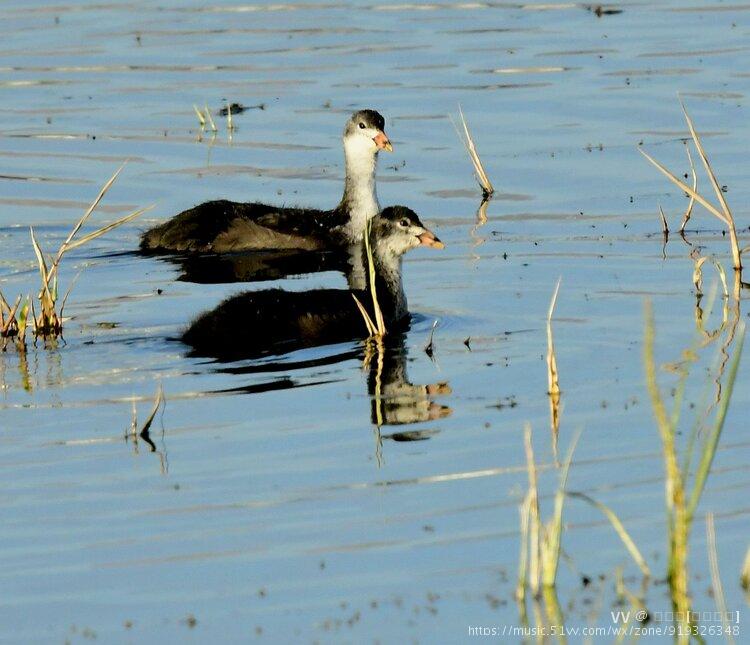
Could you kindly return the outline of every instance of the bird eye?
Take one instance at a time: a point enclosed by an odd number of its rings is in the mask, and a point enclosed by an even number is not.
[[[404,218],[400,220],[399,224],[400,226],[405,228],[409,227],[410,223],[410,222],[408,219]]]
[[[359,128],[361,129],[365,129],[366,125],[362,122],[359,123]]]

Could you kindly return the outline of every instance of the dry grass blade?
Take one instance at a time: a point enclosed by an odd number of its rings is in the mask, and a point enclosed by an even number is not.
[[[227,128],[230,132],[234,129],[232,117],[232,108],[231,103],[227,103]]]
[[[47,288],[48,282],[48,271],[46,262],[40,246],[38,243],[34,233],[33,227],[29,227],[32,244],[38,263],[38,269],[41,276],[44,288]]]
[[[494,192],[494,188],[485,170],[476,148],[460,105],[459,103],[459,114],[461,119],[463,130],[463,134],[459,131],[457,126],[453,123],[455,129],[462,140],[474,167],[476,177],[485,197],[491,196]]]
[[[639,148],[639,152],[663,174],[671,181],[678,186],[723,222],[728,224],[724,214],[689,186],[679,179],[666,168],[647,153],[643,149]]]
[[[705,168],[723,211],[727,222],[732,222],[732,215],[720,186],[712,169],[706,154],[699,136],[696,131],[693,122],[686,109],[683,102],[680,101],[683,113],[685,117],[691,136]]]
[[[125,436],[127,440],[132,439],[133,441],[137,441],[138,428],[137,409],[135,399],[133,399],[131,409],[131,423],[129,428]]]
[[[377,331],[374,323],[365,308],[356,296],[357,295],[351,294],[363,318],[369,337],[377,335]]]
[[[694,143],[698,151],[713,188],[721,206],[724,216],[724,220],[728,227],[730,235],[730,240],[735,270],[741,270],[741,255],[733,216],[725,198],[721,187],[710,164],[699,136],[695,129],[693,122],[688,113],[682,101],[681,106],[692,137]]]
[[[559,385],[559,376],[556,358],[552,329],[552,317],[554,312],[561,282],[560,276],[553,293],[547,315],[547,354],[546,359],[547,365],[548,387],[548,394],[550,409],[550,421],[552,436],[553,453],[557,463],[558,456],[558,450],[557,450],[559,431],[560,417],[560,407],[561,393]]]
[[[204,113],[212,131],[217,133],[217,127],[213,119],[210,111],[207,105],[206,104]]]
[[[62,312],[68,297],[77,277],[70,286],[63,300],[58,314],[57,307],[58,292],[57,285],[57,275],[61,261],[67,252],[80,247],[114,229],[133,220],[153,207],[139,209],[76,240],[73,239],[80,231],[124,167],[124,163],[102,187],[97,196],[80,219],[76,223],[58,250],[54,260],[49,268],[32,227],[30,231],[32,243],[36,256],[42,285],[38,298],[41,310],[38,319],[32,305],[32,315],[36,334],[45,336],[56,336],[62,333]]]
[[[66,239],[60,247],[54,262],[47,277],[48,282],[56,272],[59,264],[68,247],[72,240],[91,215],[119,175],[124,168],[127,162],[124,162],[104,185],[94,200],[89,206],[84,214],[79,220],[71,231]]]
[[[683,216],[680,228],[680,233],[684,235],[684,229],[691,217],[693,208],[695,203],[695,197],[690,196],[687,208]],[[694,192],[697,192],[697,174],[689,146],[686,141],[685,147],[690,166],[693,184],[692,188]]]
[[[41,290],[39,294],[39,298],[41,310],[41,321],[35,323],[45,334],[48,330],[49,326],[53,324],[55,299],[54,294],[54,288],[51,292],[49,285],[50,281],[50,276],[44,256],[35,236],[33,227],[30,227],[30,236],[37,260],[41,281]]]
[[[430,333],[428,341],[424,348],[425,353],[432,359],[434,352],[434,333],[439,321],[436,319],[433,323]]]
[[[651,573],[645,559],[640,552],[632,539],[615,513],[608,506],[581,492],[569,492],[568,496],[585,501],[599,510],[605,515],[618,535],[633,559],[642,572],[644,576],[650,577]]]
[[[75,241],[68,244],[66,251],[71,251],[103,235],[108,232],[125,224],[154,208],[154,204],[137,210],[85,236]]]
[[[3,320],[3,318],[0,314],[0,336],[6,337],[11,335],[15,335],[18,329],[18,323],[16,317],[16,313],[21,301],[22,297],[18,295],[18,297],[13,306],[14,307],[8,307],[8,315],[7,320]],[[7,304],[3,297],[3,303],[7,308]]]
[[[709,559],[710,570],[713,592],[716,607],[721,616],[723,631],[727,638],[727,642],[733,644],[734,640],[731,633],[731,629],[727,619],[727,608],[719,570],[714,521],[713,513],[707,513],[706,521],[707,548]]]
[[[160,383],[157,393],[153,408],[141,429],[138,435],[147,435],[155,417],[164,400],[163,388]]]
[[[10,312],[10,307],[7,301],[0,290],[0,321],[2,321],[4,312]]]
[[[740,272],[742,268],[741,255],[734,219],[725,198],[721,187],[711,167],[699,136],[690,117],[681,102],[682,109],[694,144],[698,152],[715,193],[718,198],[721,210],[711,204],[697,192],[697,183],[692,162],[692,157],[689,156],[694,177],[694,188],[690,187],[640,148],[640,152],[661,172],[674,183],[687,193],[693,199],[702,205],[727,226],[729,232],[731,253],[732,251],[734,269]],[[683,227],[689,217],[690,205],[683,222]]]
[[[61,323],[63,319],[63,314],[67,300],[73,288],[74,287],[83,271],[83,269],[79,270],[79,271],[71,282],[61,302],[59,310],[59,316]]]
[[[476,215],[476,225],[475,230],[481,226],[487,223],[488,220],[487,209],[488,211],[489,199],[484,196],[477,210]]]
[[[693,277],[693,281],[696,291],[698,295],[702,294],[702,288],[703,280],[702,267],[708,258],[704,256],[696,259],[694,265]]]
[[[717,261],[712,259],[712,263],[715,267],[719,275],[725,297],[728,297],[729,294],[725,271],[724,270],[722,265]]]
[[[376,284],[376,274],[372,252],[370,235],[371,229],[371,220],[367,221],[364,239],[368,263],[369,283],[375,318],[375,326],[378,336],[385,336],[386,332],[385,323],[381,308],[378,302]]]
[[[200,124],[201,129],[205,129],[206,122],[205,118],[201,112],[194,103],[193,108],[198,119]]]
[[[665,238],[669,236],[669,230],[666,218],[663,210],[660,204],[658,207],[661,221],[662,229],[663,234]]]

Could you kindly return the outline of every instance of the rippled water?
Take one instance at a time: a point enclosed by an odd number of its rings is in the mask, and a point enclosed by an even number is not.
[[[553,323],[562,397],[560,452],[582,428],[567,487],[597,497],[617,512],[655,572],[646,600],[651,612],[666,611],[663,457],[642,373],[643,301],[655,304],[658,361],[675,363],[697,333],[691,250],[674,234],[663,252],[658,203],[676,230],[686,199],[638,155],[637,143],[680,172],[688,170],[681,142],[687,135],[676,95],[681,92],[701,133],[741,229],[748,225],[748,5],[700,0],[623,4],[621,13],[599,15],[581,4],[417,3],[208,4],[190,1],[49,4],[8,0],[0,27],[0,287],[8,299],[38,288],[27,225],[33,225],[44,248],[51,252],[122,160],[129,162],[94,218],[101,223],[153,202],[149,214],[76,252],[63,263],[63,287],[85,266],[69,302],[64,342],[0,354],[0,545],[0,636],[4,642],[122,642],[297,641],[466,642],[470,625],[519,625],[513,594],[518,562],[518,505],[527,485],[522,426],[533,426],[543,517],[549,516],[557,480],[547,397],[546,310],[558,276],[563,280]],[[388,353],[380,378],[386,401],[375,395],[376,365],[357,342],[229,365],[188,357],[175,338],[194,316],[253,284],[199,284],[178,264],[133,254],[140,230],[200,201],[218,197],[331,207],[339,198],[343,174],[339,134],[347,114],[363,105],[381,110],[396,150],[379,161],[380,202],[410,204],[447,244],[445,251],[415,250],[405,261],[406,290],[416,322]],[[695,609],[713,612],[703,514],[716,513],[719,562],[729,609],[746,607],[738,581],[748,536],[746,408],[750,375],[743,359],[725,428],[691,540],[691,587]],[[618,565],[635,591],[639,574],[607,520],[594,508],[569,500],[558,589],[568,626],[609,625]],[[497,191],[482,217],[470,165],[451,123],[461,102]],[[718,221],[696,209],[687,238],[730,265]],[[221,116],[216,136],[200,131],[192,105],[218,110],[226,100],[247,105],[230,139]],[[135,400],[141,421],[147,416],[160,383],[168,403],[151,428],[153,446],[124,440]],[[693,370],[685,427],[698,412],[718,343],[708,343]],[[259,283],[293,290],[345,284],[341,275],[329,272]],[[424,351],[434,319],[438,319],[432,359]],[[707,327],[720,323],[720,297]],[[661,371],[665,393],[676,378]],[[251,323],[227,333],[252,333]],[[706,292],[716,280],[706,269]]]

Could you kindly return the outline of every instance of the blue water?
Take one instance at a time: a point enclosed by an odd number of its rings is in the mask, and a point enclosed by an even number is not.
[[[677,363],[697,336],[692,250],[673,233],[663,255],[658,203],[676,231],[687,200],[637,153],[638,143],[679,174],[689,171],[681,140],[688,136],[677,97],[681,93],[700,132],[744,238],[748,223],[748,7],[712,1],[624,3],[620,14],[598,16],[580,5],[491,3],[279,3],[122,2],[53,4],[9,0],[3,4],[0,41],[0,289],[9,300],[38,288],[29,224],[50,254],[121,162],[128,164],[93,218],[95,225],[155,203],[144,217],[73,253],[62,263],[62,288],[85,266],[68,302],[64,343],[30,345],[24,359],[12,347],[0,355],[0,587],[0,641],[9,643],[98,642],[467,642],[470,626],[520,626],[514,593],[519,553],[518,505],[528,485],[522,427],[532,425],[543,518],[550,518],[557,481],[547,394],[546,311],[558,277],[562,279],[553,325],[562,397],[559,457],[581,429],[568,484],[613,508],[648,561],[657,583],[665,577],[664,460],[643,377],[644,300],[654,302],[659,364]],[[178,280],[179,266],[133,254],[139,231],[201,201],[217,197],[330,207],[338,201],[343,173],[339,134],[348,113],[362,106],[382,111],[395,151],[379,159],[379,201],[411,205],[448,245],[444,251],[418,249],[405,258],[404,277],[410,308],[418,316],[399,355],[405,393],[378,430],[360,343],[302,351],[281,359],[222,365],[190,357],[174,338],[198,314],[242,289],[275,286],[296,290],[345,284],[331,272],[257,284],[197,284]],[[716,514],[717,548],[727,607],[745,612],[739,574],[748,543],[746,408],[750,375],[743,357],[725,427],[691,539],[691,591],[695,610],[713,611],[704,525],[705,512]],[[572,499],[566,507],[558,592],[567,626],[610,626],[617,566],[633,593],[640,587],[640,573],[600,511]],[[714,394],[708,373],[730,329],[698,350],[687,392],[681,441]],[[488,205],[486,224],[476,221],[481,196],[453,125],[460,102],[498,193]],[[687,239],[732,269],[720,223],[697,206]],[[219,109],[225,100],[257,107],[235,117],[231,140],[220,116],[216,136],[200,130],[192,105]],[[155,446],[125,440],[135,399],[140,422],[146,419],[160,383],[167,399],[150,432]],[[670,609],[664,584],[651,584],[645,602],[653,614]],[[707,328],[721,324],[722,290],[707,263],[703,290],[720,289]],[[677,380],[673,371],[658,371],[666,397]],[[435,318],[434,356],[423,352]],[[715,200],[704,174],[698,189]],[[406,431],[425,440],[396,441]]]

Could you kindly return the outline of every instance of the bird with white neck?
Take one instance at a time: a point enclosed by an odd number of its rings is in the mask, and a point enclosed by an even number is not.
[[[343,135],[346,168],[343,196],[338,206],[330,210],[277,206],[253,202],[238,202],[223,200],[206,202],[180,213],[168,221],[145,232],[141,239],[141,251],[161,253],[179,252],[224,253],[253,250],[343,250],[362,240],[366,223],[380,211],[376,191],[376,169],[378,153],[382,150],[392,151],[392,145],[385,131],[385,119],[375,110],[362,110],[354,113],[347,121]]]

